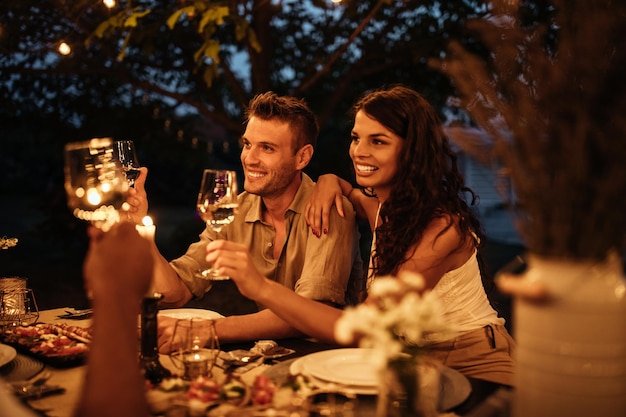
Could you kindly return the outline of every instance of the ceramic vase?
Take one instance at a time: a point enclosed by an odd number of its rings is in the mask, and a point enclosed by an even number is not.
[[[543,258],[530,255],[528,262],[528,270],[521,279],[544,284],[551,296],[545,301],[540,302],[519,298],[514,299],[514,334],[517,342],[516,359],[516,386],[513,404],[513,417],[552,417],[556,416],[581,417],[595,416],[612,417],[626,417],[626,289],[622,262],[617,255],[612,255],[604,262],[585,262]]]

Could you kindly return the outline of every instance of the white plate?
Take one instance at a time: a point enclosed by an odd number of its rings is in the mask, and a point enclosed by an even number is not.
[[[289,370],[292,375],[303,374],[307,376],[316,387],[328,387],[332,386],[333,389],[341,388],[341,391],[364,395],[374,395],[378,394],[377,381],[372,382],[372,378],[376,376],[370,362],[363,362],[363,359],[366,355],[367,349],[336,349],[314,353],[295,359],[290,366]],[[354,368],[361,365],[366,368],[356,369],[356,374],[353,376],[338,375],[337,371],[331,371],[331,377],[336,380],[334,382],[324,378],[328,369],[328,363],[335,364],[342,368],[344,372],[349,372],[354,371]],[[358,383],[365,381],[365,386]],[[335,385],[340,383],[340,387]]]
[[[304,373],[325,381],[332,382],[344,385],[353,385],[374,387],[377,383],[377,373],[371,361],[371,353],[370,349],[351,348],[346,349],[340,349],[317,352],[304,357],[302,365]]]
[[[368,357],[368,349],[354,349],[337,349],[318,352],[304,356],[293,361],[289,370],[292,375],[303,374],[310,378],[312,383],[321,388],[338,383],[341,391],[364,395],[378,395],[378,383],[376,371]],[[469,396],[472,390],[470,382],[464,375],[453,369],[445,366],[440,366],[440,394],[438,408],[441,412],[447,412],[464,402]]]
[[[188,308],[182,308],[178,309],[168,309],[160,310],[158,314],[162,316],[178,319],[185,319],[187,320],[196,318],[199,319],[210,319],[223,318],[224,316],[214,311],[202,309]]]
[[[7,345],[1,344],[0,345],[0,367],[4,366],[10,362],[15,358],[17,354],[16,350],[12,347]]]

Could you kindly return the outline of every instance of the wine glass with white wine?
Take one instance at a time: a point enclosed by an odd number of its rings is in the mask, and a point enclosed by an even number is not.
[[[95,138],[87,141],[69,143],[64,146],[65,160],[65,188],[68,199],[68,205],[75,217],[90,222],[105,231],[109,230],[111,226],[120,220],[119,211],[125,209],[124,205],[129,193],[130,186],[125,176],[120,162],[114,154],[113,140],[109,138]]]
[[[140,173],[140,165],[138,159],[134,142],[131,140],[120,140],[114,142],[114,147],[117,157],[119,160],[128,182],[131,187],[134,187],[134,182]]]
[[[200,189],[197,201],[197,211],[206,224],[216,232],[220,232],[223,226],[229,224],[234,220],[238,207],[238,194],[236,172],[231,170],[216,170],[206,169],[204,171]],[[198,271],[204,278],[212,280],[220,280],[229,279],[229,277],[221,275],[218,271],[210,268]]]

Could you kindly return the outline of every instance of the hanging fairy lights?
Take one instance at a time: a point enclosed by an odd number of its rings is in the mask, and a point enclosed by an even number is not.
[[[66,42],[62,41],[58,44],[57,49],[58,53],[64,56],[65,56],[69,55],[72,51],[72,49],[70,45]],[[116,0],[102,0],[102,3],[106,8],[111,9],[115,7],[116,5]],[[1,35],[1,30],[0,33]]]
[[[71,49],[70,45],[63,41],[61,42],[60,42],[57,49],[60,54],[66,56],[70,54],[72,50]]]

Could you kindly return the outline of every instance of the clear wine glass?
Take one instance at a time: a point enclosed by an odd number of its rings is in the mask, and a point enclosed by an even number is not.
[[[200,190],[197,201],[197,210],[202,219],[206,222],[207,226],[212,228],[214,231],[219,232],[223,226],[229,224],[234,220],[238,207],[238,198],[236,172],[229,170],[217,170],[205,169],[203,175]],[[204,278],[212,280],[220,280],[229,279],[229,277],[221,275],[217,270],[211,268],[198,271]]]
[[[112,225],[120,220],[119,210],[126,209],[125,202],[128,196],[130,187],[126,179],[120,162],[114,154],[113,141],[109,138],[95,138],[87,141],[69,143],[65,145],[65,188],[68,199],[68,205],[75,217],[88,221],[105,231],[109,230]]]
[[[181,319],[176,322],[172,336],[169,356],[173,364],[178,368],[183,370],[183,378],[187,380],[192,380],[202,376],[209,376],[220,352],[219,342],[217,336],[213,320],[191,318],[193,319]]]
[[[134,182],[140,173],[140,165],[138,159],[134,142],[131,140],[122,140],[114,142],[116,154],[121,164],[127,180],[131,188],[134,187]]]

